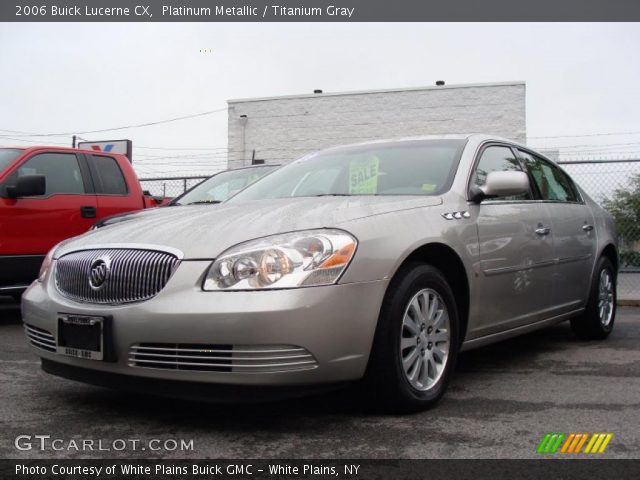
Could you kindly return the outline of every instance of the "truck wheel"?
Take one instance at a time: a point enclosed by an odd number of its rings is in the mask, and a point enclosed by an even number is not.
[[[453,293],[446,280],[439,270],[425,264],[410,264],[403,268],[390,283],[381,311],[365,380],[371,394],[387,408],[402,412],[422,410],[434,406],[444,393],[453,372],[458,349],[458,315]]]
[[[592,340],[606,338],[611,332],[614,325],[616,310],[616,279],[615,270],[610,260],[605,257],[601,257],[597,262],[586,308],[582,315],[571,320],[571,328],[578,338]]]

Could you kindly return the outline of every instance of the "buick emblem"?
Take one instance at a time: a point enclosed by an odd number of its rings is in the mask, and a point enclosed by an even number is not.
[[[111,259],[107,256],[98,258],[91,263],[89,275],[89,283],[90,287],[94,290],[100,290],[104,285],[110,275]]]

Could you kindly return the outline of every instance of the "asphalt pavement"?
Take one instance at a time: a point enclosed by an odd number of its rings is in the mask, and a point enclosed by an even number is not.
[[[574,338],[567,323],[460,355],[456,375],[439,406],[429,411],[405,416],[380,414],[370,410],[353,388],[319,396],[259,405],[219,405],[179,401],[113,391],[49,376],[41,371],[37,356],[30,351],[23,335],[18,306],[0,298],[0,458],[182,458],[536,458],[536,447],[546,432],[611,432],[614,436],[601,458],[640,458],[640,308],[620,307],[614,332],[605,342],[584,342]],[[126,448],[120,452],[121,440],[138,440],[147,446],[150,439],[159,439],[156,448],[166,440],[185,441],[186,451],[168,443],[168,450],[154,451]],[[56,447],[39,450],[38,434],[61,440]],[[86,439],[94,441],[94,451],[73,448]],[[23,450],[16,449],[15,439],[25,434],[19,442]]]

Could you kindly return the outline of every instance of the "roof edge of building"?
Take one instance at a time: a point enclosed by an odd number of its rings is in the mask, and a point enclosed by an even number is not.
[[[330,96],[359,95],[386,93],[392,93],[410,91],[453,89],[487,87],[510,86],[526,86],[526,81],[507,81],[505,82],[473,83],[467,84],[457,84],[437,86],[429,86],[367,90],[350,91],[302,94],[277,96],[248,98],[228,99],[227,102],[229,104],[288,99],[315,98],[320,98]]]

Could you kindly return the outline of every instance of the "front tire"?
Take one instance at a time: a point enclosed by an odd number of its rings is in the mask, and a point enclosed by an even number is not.
[[[601,257],[597,262],[586,308],[583,314],[571,320],[571,327],[573,331],[579,338],[589,340],[597,340],[605,338],[612,332],[615,320],[617,295],[615,270],[610,260],[606,257]]]
[[[454,368],[459,344],[458,333],[458,315],[453,293],[445,278],[440,271],[429,265],[413,263],[403,267],[389,285],[380,316],[365,380],[371,393],[387,409],[404,412],[417,411],[434,406],[445,392]]]

